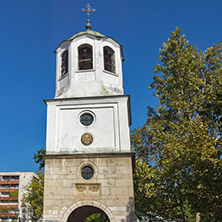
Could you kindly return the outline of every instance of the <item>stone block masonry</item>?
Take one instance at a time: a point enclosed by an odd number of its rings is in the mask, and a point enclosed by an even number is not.
[[[97,207],[106,213],[110,219],[111,222],[129,222],[134,221],[134,202],[133,177],[132,166],[134,155],[131,153],[114,153],[110,154],[96,154],[56,155],[45,155],[45,191],[44,195],[45,199],[44,204],[44,220],[55,220],[59,222],[67,222],[70,214],[76,209],[83,206],[92,206]],[[93,168],[94,174],[92,178],[87,180],[82,177],[81,171],[84,166],[89,166]]]

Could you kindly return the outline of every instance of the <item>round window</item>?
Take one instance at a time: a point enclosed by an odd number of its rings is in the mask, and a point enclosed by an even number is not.
[[[92,178],[94,174],[94,172],[92,168],[93,167],[87,166],[86,166],[82,168],[82,170],[81,174],[84,179],[88,180]]]
[[[93,123],[94,119],[93,115],[90,113],[84,113],[80,116],[80,120],[81,124],[83,124],[85,126],[89,126]]]

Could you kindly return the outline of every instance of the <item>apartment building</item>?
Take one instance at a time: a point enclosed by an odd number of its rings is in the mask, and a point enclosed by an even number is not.
[[[16,221],[16,216],[15,209],[18,208],[20,213],[19,213],[21,216],[21,201],[25,192],[25,188],[28,184],[36,175],[34,172],[0,172],[0,221]]]

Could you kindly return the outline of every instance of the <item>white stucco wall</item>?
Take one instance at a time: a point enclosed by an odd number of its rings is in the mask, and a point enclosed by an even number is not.
[[[123,95],[122,65],[121,46],[115,41],[111,38],[103,37],[105,38],[100,38],[90,35],[85,34],[77,37],[71,41],[66,41],[59,46],[55,52],[56,54],[56,93],[55,98],[65,98],[88,97],[93,96],[116,95]],[[93,69],[87,70],[78,70],[78,47],[83,44],[88,44],[92,46],[93,56]],[[104,62],[103,47],[108,46],[114,50],[115,54],[115,65],[116,69],[115,73],[107,72],[109,71],[104,70]],[[61,78],[61,56],[64,50],[68,49],[69,61],[68,74],[64,77]]]
[[[127,96],[111,96],[109,97],[96,97],[90,98],[68,99],[64,99],[50,100],[46,101],[48,107],[47,120],[47,133],[46,148],[47,154],[56,154],[61,153],[65,154],[84,153],[130,152],[130,138],[129,127],[130,119],[128,107],[129,97]],[[81,113],[85,111],[90,111],[95,117],[93,124],[89,126],[83,126],[79,121]],[[81,141],[81,136],[85,133],[90,133],[93,137],[93,142],[89,145],[83,145]]]

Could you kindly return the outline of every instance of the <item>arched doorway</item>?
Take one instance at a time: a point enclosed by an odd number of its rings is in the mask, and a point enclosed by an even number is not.
[[[102,210],[96,207],[92,206],[83,206],[74,210],[69,216],[67,222],[86,222],[90,221],[94,222],[93,218],[90,216],[94,215],[98,219],[95,221],[104,222],[110,222],[108,215]],[[91,221],[90,219],[91,217]]]

